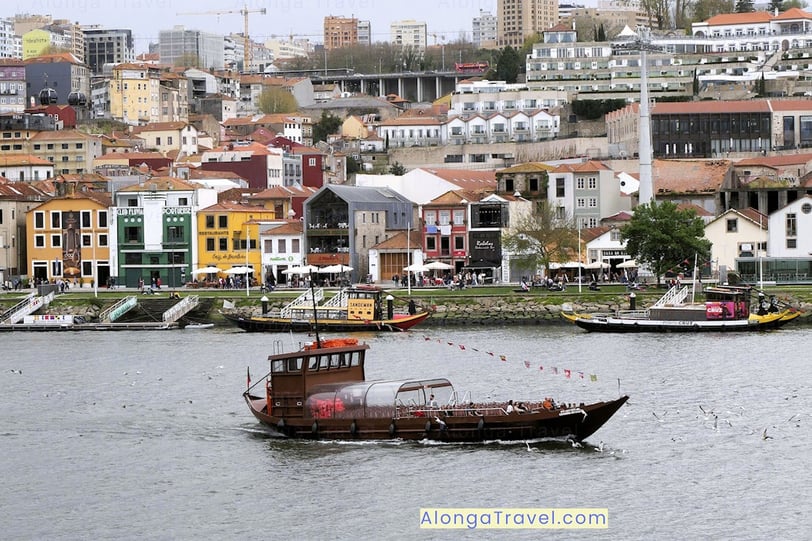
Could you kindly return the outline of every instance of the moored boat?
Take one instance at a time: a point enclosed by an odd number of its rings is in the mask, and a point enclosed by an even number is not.
[[[413,301],[409,301],[408,313],[395,313],[393,305],[394,297],[384,296],[385,290],[372,286],[359,285],[342,289],[324,303],[324,290],[314,288],[306,291],[278,312],[259,315],[249,315],[229,313],[222,314],[227,320],[244,330],[252,332],[282,332],[286,331],[311,332],[317,328],[334,332],[405,331],[427,319],[431,313],[427,311],[418,311]]]
[[[376,440],[395,439],[452,442],[479,442],[487,440],[522,440],[545,438],[583,440],[599,429],[628,400],[627,396],[604,402],[559,405],[548,399],[529,402],[523,412],[506,403],[474,402],[469,394],[460,394],[446,378],[424,378],[389,381],[366,381],[364,366],[369,346],[354,339],[320,340],[317,335],[316,342],[294,352],[269,355],[270,370],[265,377],[249,385],[243,396],[252,414],[279,437],[340,440]]]
[[[764,305],[763,294],[759,294],[759,307],[757,312],[750,312],[750,305],[752,288],[748,286],[713,286],[705,289],[705,302],[685,302],[688,296],[688,287],[674,286],[650,308],[642,310],[619,310],[610,314],[592,314],[562,313],[562,317],[587,331],[604,332],[725,332],[760,331],[778,328],[798,317],[800,312],[790,307],[779,308],[774,298],[768,306]]]

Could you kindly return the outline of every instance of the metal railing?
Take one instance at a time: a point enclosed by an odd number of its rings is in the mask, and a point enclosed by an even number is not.
[[[162,317],[163,322],[168,323],[174,323],[184,315],[199,305],[199,297],[196,295],[189,295],[176,304],[165,312]]]

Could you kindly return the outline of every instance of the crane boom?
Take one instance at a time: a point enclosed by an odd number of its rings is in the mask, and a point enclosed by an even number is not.
[[[214,10],[199,12],[180,12],[175,15],[214,15],[239,14],[243,16],[244,20],[244,61],[243,72],[249,72],[252,59],[252,48],[249,42],[249,36],[248,32],[249,24],[249,14],[254,13],[258,13],[263,15],[267,13],[266,8],[254,9],[249,10],[246,3],[242,9],[236,10]]]

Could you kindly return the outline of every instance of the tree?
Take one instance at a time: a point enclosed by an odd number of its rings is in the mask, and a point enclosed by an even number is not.
[[[630,256],[647,265],[656,274],[658,287],[661,282],[662,275],[680,265],[687,260],[692,262],[696,255],[701,261],[709,258],[711,242],[704,238],[704,221],[698,217],[693,209],[681,210],[672,202],[665,201],[661,203],[654,202],[638,206],[628,224],[620,228],[621,239],[626,242],[626,251]]]
[[[392,164],[391,164],[389,169],[389,173],[398,176],[402,176],[406,174],[406,169],[403,165],[396,161]]]
[[[731,13],[734,9],[734,0],[696,0],[696,2],[692,5],[691,10],[692,19],[695,21],[704,21],[712,17],[720,14]]]
[[[346,170],[347,174],[353,174],[357,173],[361,171],[361,165],[358,160],[357,160],[352,156],[347,156],[346,161]]]
[[[320,120],[313,125],[313,142],[326,141],[329,135],[337,133],[341,127],[343,122],[339,117],[330,114],[326,111],[322,111]]]
[[[771,13],[784,11],[784,0],[771,0],[768,4],[768,9]]]
[[[258,99],[258,107],[260,111],[266,114],[281,113],[289,113],[294,112],[298,109],[298,105],[294,96],[282,88],[278,87],[269,87],[262,92]]]
[[[498,54],[495,76],[497,80],[504,81],[508,83],[515,83],[521,70],[522,65],[518,52],[512,46],[506,46]]]
[[[519,218],[515,227],[510,229],[502,238],[503,249],[511,255],[511,259],[528,272],[534,273],[539,269],[544,268],[548,271],[552,263],[569,261],[578,250],[577,231],[573,230],[569,222],[556,217],[555,209],[546,201],[541,201],[536,206],[533,212]]]
[[[603,22],[601,22],[598,28],[596,41],[601,42],[603,42],[607,41],[607,37],[605,27]]]
[[[735,8],[736,13],[749,13],[754,11],[753,0],[737,0]]]

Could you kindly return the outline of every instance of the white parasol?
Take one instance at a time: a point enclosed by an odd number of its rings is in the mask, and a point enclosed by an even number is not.
[[[454,268],[452,265],[439,261],[432,261],[424,266],[429,270],[450,270]]]
[[[411,272],[426,272],[430,270],[426,265],[415,263],[403,268],[404,271]]]
[[[636,260],[635,259],[631,259],[623,262],[617,265],[617,268],[622,269],[635,268],[639,266]]]
[[[253,273],[253,268],[245,266],[237,266],[232,268],[222,271],[227,274],[235,275]]]
[[[320,273],[331,273],[329,274],[338,273],[342,273],[352,271],[353,267],[341,264],[336,264],[320,268],[318,271]]]
[[[221,272],[221,269],[215,266],[206,266],[208,267],[199,268],[192,270],[191,275],[207,274],[215,274]]]
[[[585,269],[605,269],[610,268],[611,264],[604,262],[598,260],[585,265],[584,266]]]
[[[319,268],[315,266],[311,265],[304,265],[306,266],[292,267],[284,271],[283,270],[283,274],[290,275],[298,274],[299,275],[306,275],[312,273],[318,272]]]

